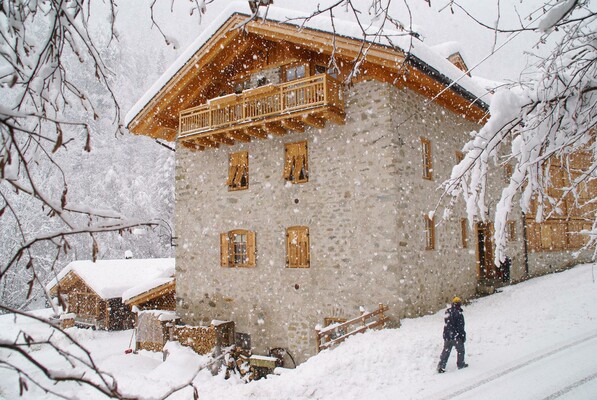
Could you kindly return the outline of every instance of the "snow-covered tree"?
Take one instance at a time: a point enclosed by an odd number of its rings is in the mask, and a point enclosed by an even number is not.
[[[535,31],[540,35],[539,48],[550,39],[555,40],[555,45],[546,57],[540,57],[527,73],[517,82],[499,87],[491,102],[489,119],[464,147],[466,158],[454,168],[450,179],[444,183],[446,191],[450,195],[464,198],[470,222],[477,218],[484,221],[489,217],[487,190],[489,173],[492,165],[513,164],[513,174],[503,189],[493,217],[495,226],[496,264],[504,257],[508,216],[512,214],[517,201],[523,213],[534,213],[537,223],[562,212],[560,206],[565,199],[573,199],[575,207],[585,210],[583,217],[592,222],[593,228],[577,233],[591,236],[586,247],[597,249],[597,200],[583,196],[595,183],[597,176],[597,145],[596,141],[597,103],[597,10],[591,8],[590,1],[577,0],[547,1],[544,6],[521,21],[521,26],[514,29],[490,28],[499,33],[515,34],[522,31]],[[573,158],[581,154],[591,159],[583,168],[576,168]],[[553,165],[558,165],[558,169],[563,169],[566,184],[562,187],[561,182],[556,182]],[[451,1],[451,6],[459,6],[455,1]]]

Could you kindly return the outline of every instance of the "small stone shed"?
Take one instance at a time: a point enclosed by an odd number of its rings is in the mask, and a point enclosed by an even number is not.
[[[176,287],[176,280],[172,277],[161,277],[132,288],[124,292],[122,298],[123,303],[130,307],[135,314],[135,350],[162,351],[164,345],[170,338],[170,327],[176,322],[177,318],[175,311],[176,305],[175,299]]]
[[[170,258],[156,259],[99,260],[95,262],[88,260],[82,260],[71,262],[45,287],[52,296],[61,296],[67,306],[67,312],[74,313],[76,324],[80,326],[89,326],[97,329],[114,330],[129,329],[133,327],[134,316],[130,308],[123,303],[122,296],[126,290],[160,278],[171,277],[174,273],[174,259]]]

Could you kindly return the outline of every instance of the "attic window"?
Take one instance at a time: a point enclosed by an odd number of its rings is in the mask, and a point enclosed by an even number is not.
[[[316,75],[321,74],[327,74],[332,77],[335,78],[337,78],[337,74],[334,68],[329,68],[323,65],[316,65],[315,68],[315,73]]]
[[[246,90],[250,88],[250,81],[249,79],[245,79],[245,80],[236,81],[233,85],[234,91],[234,93],[239,94]]]
[[[291,66],[286,68],[285,73],[285,80],[287,81],[291,81],[303,78],[306,76],[306,68],[304,64],[300,64],[300,65]]]
[[[284,171],[283,175],[285,180],[294,184],[308,182],[308,164],[307,141],[302,141],[295,143],[290,143],[285,145],[285,156]]]
[[[227,184],[230,191],[248,189],[249,185],[248,152],[246,151],[237,152],[231,153],[229,157],[229,171]]]

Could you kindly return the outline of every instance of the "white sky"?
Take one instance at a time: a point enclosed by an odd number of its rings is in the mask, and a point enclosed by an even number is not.
[[[453,15],[448,8],[438,12],[449,0],[431,0],[432,8],[423,0],[394,0],[391,4],[392,15],[408,26],[409,16],[404,5],[407,1],[411,11],[415,29],[424,35],[425,44],[434,45],[449,41],[460,41],[463,55],[469,67],[479,64],[472,74],[496,80],[516,79],[528,61],[525,52],[532,51],[539,38],[539,34],[527,33],[512,39],[504,33],[497,36],[497,45],[509,41],[502,49],[485,61],[481,61],[491,53],[496,38],[493,31],[478,25],[456,7]],[[230,3],[226,0],[214,0],[207,8],[207,12],[199,25],[196,18],[188,15],[192,2],[175,2],[173,12],[170,11],[170,2],[158,2],[161,7],[156,13],[156,17],[165,33],[179,41],[180,47],[175,51],[169,50],[172,60],[186,48],[202,29]],[[120,13],[118,18],[120,29],[138,44],[137,50],[155,51],[156,46],[163,47],[163,41],[158,34],[155,27],[151,28],[148,0],[119,3]],[[524,16],[544,3],[542,0],[501,0],[498,14],[498,1],[460,0],[461,4],[473,15],[489,25],[494,25],[499,15],[500,27],[520,27],[519,16]],[[319,5],[322,9],[336,0],[275,0],[275,6],[303,11],[307,14]],[[348,19],[352,17],[339,8],[335,16],[342,19]],[[370,0],[357,0],[357,4],[363,4],[364,15]]]

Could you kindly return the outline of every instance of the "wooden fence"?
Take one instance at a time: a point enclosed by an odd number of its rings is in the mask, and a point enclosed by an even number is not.
[[[340,324],[335,324],[316,330],[317,344],[317,348],[318,352],[331,347],[343,341],[350,336],[372,329],[379,327],[384,327],[387,318],[383,313],[388,310],[388,306],[379,303],[379,308],[372,312],[364,313],[360,316]]]

